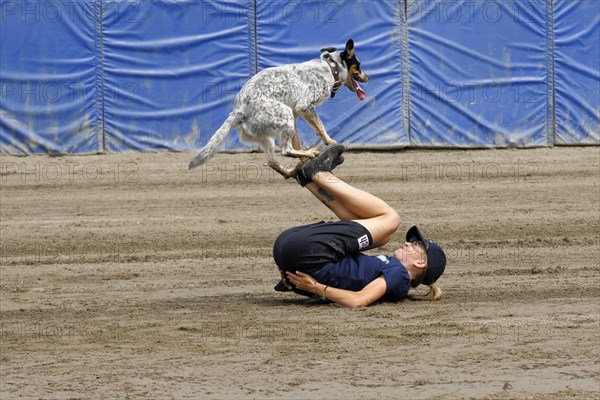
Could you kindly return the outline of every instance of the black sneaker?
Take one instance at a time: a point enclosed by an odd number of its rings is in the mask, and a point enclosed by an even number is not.
[[[275,284],[274,290],[280,292],[286,292],[291,290],[287,288],[287,287],[281,279],[276,285]]]
[[[312,181],[304,176],[302,172],[302,168],[300,167],[295,169],[291,176],[297,181],[300,186],[304,187],[308,184],[312,182]]]
[[[339,155],[334,161],[332,165],[332,172],[336,167],[344,162],[344,157],[343,155]]]
[[[305,162],[302,167],[301,171],[305,178],[311,180],[316,173],[325,171],[330,172],[337,166],[345,161],[341,155],[346,148],[341,144],[336,143],[328,146],[316,157]]]

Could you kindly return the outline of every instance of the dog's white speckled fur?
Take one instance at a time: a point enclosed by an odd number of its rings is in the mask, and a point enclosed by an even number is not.
[[[335,142],[327,133],[323,124],[317,114],[315,108],[324,102],[328,97],[333,96],[335,80],[329,62],[335,63],[339,72],[338,82],[356,93],[358,85],[353,80],[367,82],[369,77],[360,70],[360,64],[354,54],[354,43],[350,38],[343,52],[327,49],[322,50],[321,58],[297,64],[289,64],[265,69],[254,76],[245,84],[236,96],[233,109],[226,120],[209,141],[207,145],[190,161],[189,169],[195,168],[213,156],[218,150],[220,145],[231,130],[237,128],[242,140],[258,143],[265,151],[269,166],[287,178],[291,176],[293,168],[284,168],[274,157],[274,137],[279,137],[282,155],[292,157],[311,158],[319,154],[316,148],[301,150],[296,127],[296,119],[299,115],[306,120],[327,145]]]

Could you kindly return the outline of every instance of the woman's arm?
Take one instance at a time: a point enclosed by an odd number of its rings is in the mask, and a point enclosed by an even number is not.
[[[383,276],[378,277],[358,292],[330,287],[319,283],[309,275],[298,271],[296,274],[289,272],[287,274],[289,281],[295,285],[298,289],[314,293],[319,296],[324,297],[329,300],[348,307],[354,308],[365,307],[379,299],[385,294],[387,287],[385,280]]]

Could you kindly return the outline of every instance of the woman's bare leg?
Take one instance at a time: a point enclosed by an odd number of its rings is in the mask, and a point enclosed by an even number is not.
[[[316,182],[312,182],[305,186],[314,196],[326,206],[332,210],[337,217],[341,220],[353,220],[360,219],[360,217],[354,213],[348,210],[342,203],[338,201],[329,193],[325,189],[320,187]]]
[[[373,241],[372,247],[378,247],[388,242],[397,229],[400,221],[398,213],[384,201],[369,193],[345,183],[330,172],[319,172],[313,176],[313,182],[307,185],[307,189],[336,214],[340,220],[353,220],[364,226],[371,234]]]

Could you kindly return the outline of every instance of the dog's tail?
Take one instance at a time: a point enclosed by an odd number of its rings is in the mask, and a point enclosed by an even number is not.
[[[221,126],[215,133],[204,148],[202,148],[196,156],[189,162],[189,170],[190,170],[202,164],[207,160],[214,156],[214,155],[218,150],[221,144],[227,136],[234,128],[239,121],[239,114],[235,113],[230,113],[228,117]]]

